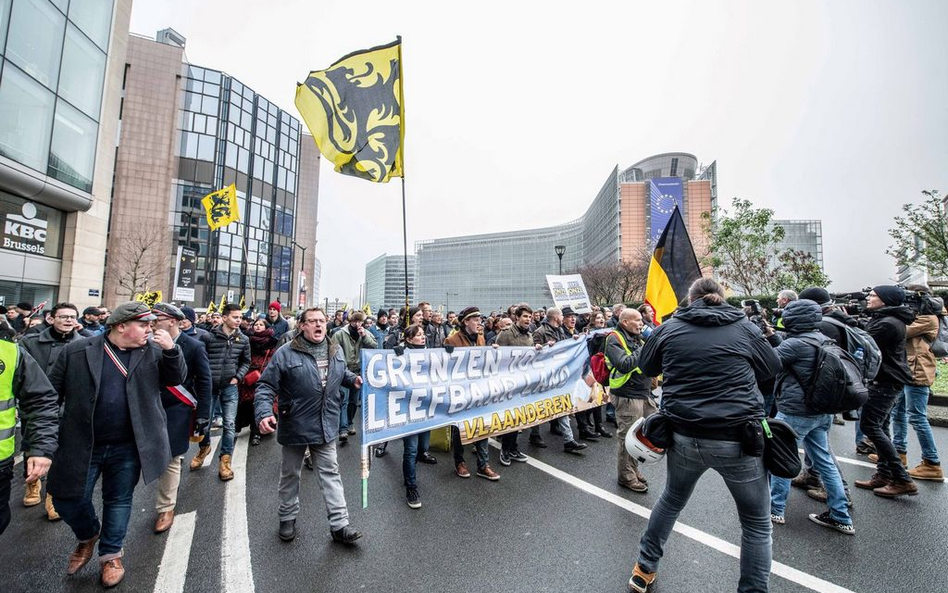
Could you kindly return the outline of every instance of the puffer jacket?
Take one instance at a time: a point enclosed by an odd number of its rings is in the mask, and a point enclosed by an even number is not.
[[[255,420],[257,424],[265,418],[273,415],[273,403],[278,400],[277,442],[282,445],[318,445],[332,442],[338,437],[341,402],[340,385],[354,389],[357,376],[346,368],[342,350],[337,343],[330,340],[328,347],[329,363],[324,387],[315,359],[300,342],[305,339],[301,334],[288,344],[280,347],[271,359],[256,385],[254,402]]]
[[[232,379],[242,380],[248,371],[250,364],[250,350],[249,339],[237,329],[229,337],[220,327],[216,327],[200,338],[207,351],[214,391],[218,391],[229,384]]]
[[[882,358],[881,365],[875,381],[880,383],[894,385],[904,385],[913,383],[913,376],[908,367],[906,353],[906,326],[914,321],[916,316],[914,312],[908,306],[886,306],[870,312],[872,316],[868,322],[865,329],[875,341],[881,352]]]
[[[663,413],[671,418],[676,431],[686,436],[729,441],[741,441],[745,422],[764,417],[763,400],[758,384],[773,379],[781,367],[779,359],[762,335],[759,328],[748,320],[742,311],[726,304],[708,305],[701,299],[697,299],[657,328],[646,342],[639,360],[639,367],[646,376],[664,375],[661,405]]]
[[[782,315],[784,327],[787,333],[786,337],[775,350],[782,365],[776,381],[776,398],[778,410],[788,415],[799,416],[815,416],[821,414],[806,405],[804,396],[806,388],[812,383],[818,345],[834,341],[819,331],[823,319],[821,308],[814,302],[806,299],[789,302]]]
[[[931,350],[931,343],[938,337],[938,319],[936,315],[918,315],[915,321],[906,327],[906,357],[908,366],[913,378],[910,384],[918,386],[930,386],[934,383],[936,371],[936,359]]]

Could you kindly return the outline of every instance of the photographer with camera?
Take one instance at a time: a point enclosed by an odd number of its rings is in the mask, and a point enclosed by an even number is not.
[[[872,336],[881,352],[881,366],[876,376],[868,385],[869,397],[862,410],[860,425],[863,432],[875,447],[878,455],[877,472],[868,480],[858,480],[854,483],[858,488],[871,489],[878,497],[893,498],[905,495],[917,495],[918,489],[907,472],[884,428],[896,401],[906,385],[914,380],[907,364],[906,351],[906,325],[915,320],[915,313],[904,304],[905,294],[901,286],[881,285],[873,288],[868,294],[867,309],[871,316],[865,330]]]
[[[772,317],[771,324],[775,327],[777,331],[785,331],[784,323],[782,319],[782,313],[789,303],[798,300],[799,297],[795,291],[788,289],[786,289],[779,292],[776,300],[777,304],[777,308],[772,313]]]
[[[921,463],[907,472],[914,479],[944,481],[944,474],[941,468],[933,433],[928,418],[928,400],[936,372],[936,358],[931,349],[931,345],[938,337],[938,314],[944,314],[944,304],[942,299],[932,296],[929,287],[922,285],[907,285],[907,305],[917,313],[917,317],[906,329],[906,351],[908,367],[912,375],[911,381],[904,386],[902,394],[898,398],[891,414],[894,447],[906,465],[908,423],[914,428],[921,450]]]

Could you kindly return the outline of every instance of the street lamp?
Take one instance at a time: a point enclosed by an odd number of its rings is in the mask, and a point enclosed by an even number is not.
[[[553,248],[559,260],[559,275],[562,275],[562,262],[563,256],[566,251],[566,245],[557,245]]]
[[[303,296],[305,289],[303,282],[303,278],[305,274],[305,252],[307,248],[291,240],[291,243],[295,246],[301,249],[302,253],[301,259],[300,274],[300,296]]]

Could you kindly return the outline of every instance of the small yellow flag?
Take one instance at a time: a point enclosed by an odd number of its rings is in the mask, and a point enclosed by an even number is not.
[[[144,303],[150,307],[154,307],[154,305],[162,300],[162,291],[148,291],[141,293],[137,293],[134,300],[139,301]]]
[[[211,300],[207,308],[207,309],[206,313],[209,315],[214,313],[217,311],[217,307],[214,302],[215,301]]]
[[[219,306],[219,310],[223,313],[223,308],[227,305],[227,301],[226,294],[222,295]]]
[[[366,302],[362,309],[366,316],[368,316],[372,315],[372,311],[369,303],[367,302]]]
[[[241,295],[239,303],[241,310],[242,312],[245,308],[245,299],[243,295]]]
[[[211,230],[216,230],[240,219],[235,183],[222,189],[211,193],[205,196],[202,200],[202,204],[205,209],[207,221]]]

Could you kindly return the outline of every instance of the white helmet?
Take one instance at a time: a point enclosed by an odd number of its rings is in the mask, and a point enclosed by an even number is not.
[[[632,426],[627,433],[625,441],[625,448],[629,455],[635,459],[638,463],[646,465],[657,463],[665,456],[665,449],[659,448],[653,445],[643,434],[643,429],[645,418],[639,418]]]

